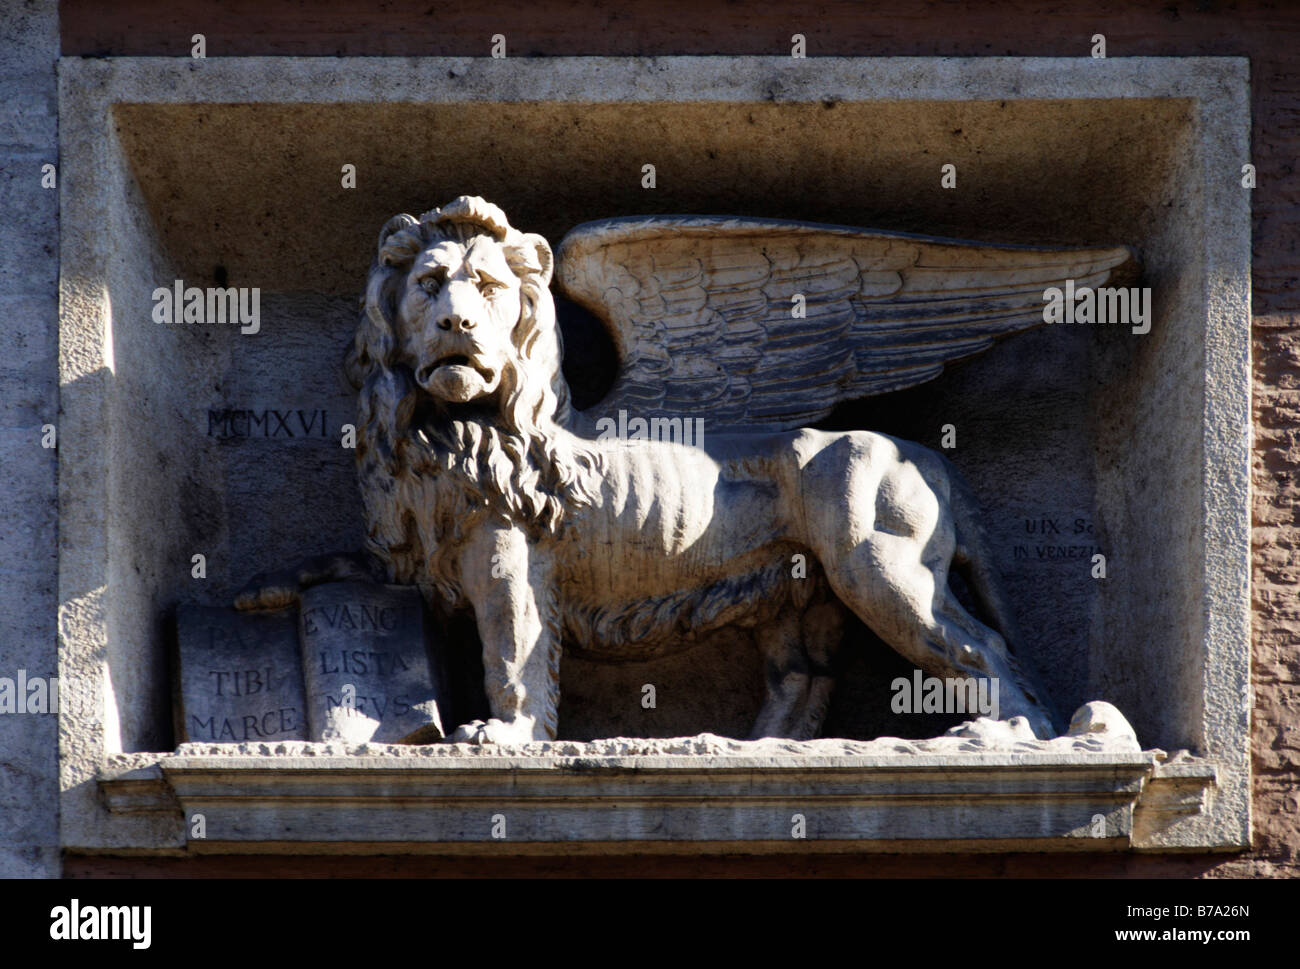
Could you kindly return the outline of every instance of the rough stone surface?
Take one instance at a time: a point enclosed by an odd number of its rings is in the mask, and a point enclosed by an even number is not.
[[[742,741],[709,734],[675,738],[611,738],[587,742],[542,741],[516,745],[452,743],[418,745],[286,742],[226,744],[186,743],[177,747],[174,757],[334,757],[357,756],[442,759],[477,758],[629,758],[693,756],[761,759],[777,757],[818,758],[867,757],[891,754],[941,754],[1011,752],[1029,754],[1097,753],[1138,753],[1142,751],[1125,719],[1108,703],[1091,703],[1076,713],[1069,733],[1049,740],[1037,740],[1024,717],[1001,722],[982,718],[954,727],[943,736],[914,742],[886,736],[865,742],[830,738],[804,741],[776,738]],[[115,771],[135,769],[157,762],[157,754],[122,754],[108,758],[107,769]]]
[[[59,161],[55,64],[58,56],[57,4],[51,0],[28,0],[0,5],[0,327],[7,351],[0,363],[0,467],[4,468],[5,487],[0,503],[0,674],[14,679],[20,669],[30,676],[56,676],[56,450],[42,448],[42,425],[58,423],[57,347],[58,191],[42,187],[42,165]],[[58,876],[60,869],[57,750],[57,717],[51,714],[0,715],[0,877]]]

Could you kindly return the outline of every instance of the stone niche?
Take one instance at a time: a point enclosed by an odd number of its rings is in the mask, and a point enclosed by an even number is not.
[[[1229,849],[1249,843],[1249,193],[1239,182],[1249,155],[1248,69],[1245,59],[700,59],[65,59],[61,65],[61,193],[60,649],[63,842],[69,850],[382,851]],[[554,245],[577,223],[622,214],[704,213],[780,217],[1007,243],[1136,246],[1154,302],[1152,329],[1057,325],[1020,335],[916,390],[841,407],[824,426],[874,428],[938,447],[942,425],[957,425],[955,461],[973,486],[1033,659],[1065,714],[1087,700],[1109,700],[1127,715],[1146,754],[936,751],[906,742],[942,733],[955,719],[891,715],[889,681],[911,670],[860,626],[849,629],[829,736],[902,738],[895,751],[754,749],[721,741],[613,749],[579,743],[600,737],[744,736],[762,692],[757,655],[745,641],[721,640],[655,663],[602,666],[566,657],[560,745],[455,758],[375,745],[356,750],[305,744],[172,748],[168,616],[177,603],[225,604],[253,573],[361,543],[352,455],[338,440],[355,407],[339,367],[378,229],[396,211],[419,212],[460,194],[481,194]],[[153,323],[151,292],[174,282],[260,288],[261,332]],[[579,404],[598,398],[612,373],[612,349],[589,319],[562,305],[568,372]],[[516,835],[493,840],[487,818],[500,811],[521,820]],[[657,684],[657,709],[607,699],[638,695],[642,682]],[[208,818],[208,837],[194,838],[182,819],[198,811]],[[807,839],[790,839],[791,814],[809,817]],[[1106,579],[1091,577],[1092,552],[1106,555]],[[943,164],[956,165],[957,188],[940,187]],[[656,187],[641,188],[644,164],[656,166]],[[343,165],[355,165],[356,189],[342,187]],[[193,555],[205,555],[206,579],[192,577]]]

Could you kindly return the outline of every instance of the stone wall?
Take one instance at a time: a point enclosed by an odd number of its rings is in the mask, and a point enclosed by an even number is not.
[[[56,449],[42,447],[43,425],[57,424],[58,188],[42,186],[42,165],[59,161],[55,62],[58,55],[57,5],[51,0],[5,3],[0,11],[0,314],[4,352],[0,357],[0,462],[4,483],[0,498],[0,677],[54,676],[56,668],[57,557]],[[57,875],[59,870],[57,720],[52,714],[0,714],[0,877]]]
[[[789,859],[523,860],[375,859],[276,861],[277,872],[388,874],[719,874],[1223,875],[1300,875],[1300,610],[1294,597],[1300,570],[1297,483],[1300,479],[1300,308],[1295,291],[1299,210],[1293,185],[1300,135],[1295,119],[1300,87],[1300,18],[1265,3],[1169,5],[1136,11],[1118,3],[1010,3],[997,10],[913,1],[877,11],[852,2],[826,2],[793,11],[687,0],[543,4],[505,19],[478,3],[452,2],[376,12],[372,5],[338,2],[312,6],[267,3],[222,13],[190,0],[162,5],[130,0],[109,6],[88,0],[62,3],[62,48],[64,55],[186,55],[193,32],[206,34],[208,57],[258,55],[485,55],[494,33],[506,33],[510,55],[780,53],[795,32],[806,35],[809,55],[1088,56],[1093,34],[1105,34],[1109,56],[1243,55],[1252,58],[1253,161],[1260,175],[1254,198],[1255,513],[1254,634],[1254,849],[1239,856],[985,856],[963,859],[809,858],[803,866]],[[39,450],[39,428],[53,408],[55,198],[39,192],[39,157],[54,145],[49,5],[28,4],[20,14],[18,57],[4,56],[0,82],[20,89],[6,101],[4,152],[6,199],[23,217],[6,219],[0,262],[0,291],[21,356],[7,359],[3,395],[5,465],[14,483],[0,506],[0,567],[11,571],[0,643],[0,670],[53,666],[54,552],[52,453]],[[52,846],[57,840],[42,801],[54,802],[54,728],[29,716],[0,723],[0,743],[5,787],[0,788],[0,842]],[[142,860],[69,858],[67,875],[259,873],[257,859]],[[0,864],[21,872],[52,856],[29,847],[0,851]],[[38,104],[15,121],[11,112],[29,96]]]

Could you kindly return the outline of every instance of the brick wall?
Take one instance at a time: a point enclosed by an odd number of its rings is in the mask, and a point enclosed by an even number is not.
[[[191,34],[205,33],[208,57],[259,55],[486,55],[494,33],[504,33],[513,56],[782,53],[794,32],[806,35],[809,55],[902,56],[1088,56],[1093,33],[1105,34],[1109,56],[1237,55],[1252,59],[1253,162],[1259,171],[1254,197],[1253,291],[1255,375],[1254,758],[1255,848],[1240,856],[1122,856],[812,857],[805,859],[334,859],[275,859],[278,874],[432,875],[528,874],[1089,875],[1187,876],[1300,875],[1300,610],[1295,594],[1300,572],[1300,298],[1297,294],[1300,184],[1295,170],[1300,151],[1300,10],[1288,2],[1167,2],[1136,4],[1074,0],[1006,3],[993,10],[982,4],[912,0],[881,9],[849,0],[799,5],[787,12],[774,6],[681,0],[536,3],[503,15],[474,0],[375,5],[356,2],[292,3],[236,0],[218,5],[179,0],[171,2],[67,0],[60,7],[64,55],[188,55]],[[262,870],[258,859],[69,859],[67,874],[253,874]],[[0,144],[6,162],[32,159],[48,142],[43,128],[18,147]],[[20,439],[35,418],[25,416],[10,444],[11,404],[5,390],[5,460],[24,449]],[[46,260],[30,282],[37,306],[47,308],[54,295]],[[53,245],[48,199],[38,218],[19,227]],[[22,521],[51,532],[39,499],[21,505]],[[46,555],[29,571],[34,592],[53,588]],[[53,389],[44,368],[21,383],[33,394]],[[33,346],[52,344],[52,321],[48,332],[32,323]],[[7,494],[1,506],[8,517],[14,497]]]

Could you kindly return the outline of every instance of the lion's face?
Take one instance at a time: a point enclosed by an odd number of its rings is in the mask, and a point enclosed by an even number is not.
[[[500,209],[478,197],[462,196],[417,218],[403,212],[382,227],[362,298],[360,319],[344,362],[345,375],[358,393],[356,460],[367,511],[368,548],[387,564],[396,582],[427,582],[448,605],[461,602],[458,556],[462,533],[485,507],[540,534],[557,532],[569,508],[593,503],[598,483],[594,457],[565,429],[570,416],[567,389],[561,367],[562,345],[549,286],[555,258],[543,236],[513,229]]]
[[[397,300],[397,336],[400,354],[421,387],[429,394],[446,402],[463,403],[488,397],[498,390],[505,370],[515,358],[512,333],[521,316],[520,281],[511,268],[502,244],[484,234],[463,242],[446,239],[434,242],[415,256]]]

